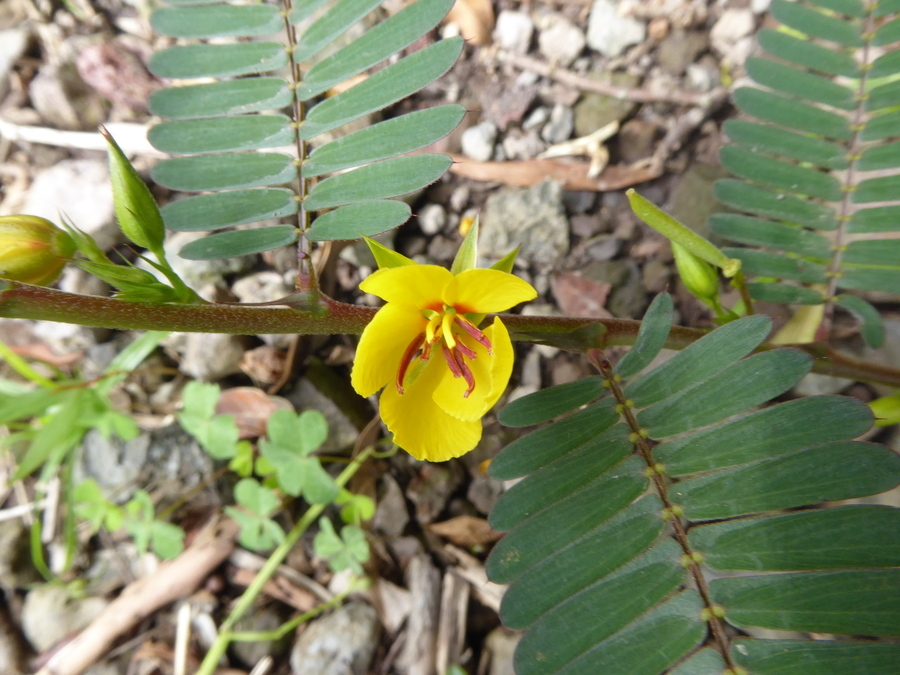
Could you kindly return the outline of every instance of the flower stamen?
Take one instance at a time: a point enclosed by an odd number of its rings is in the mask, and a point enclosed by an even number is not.
[[[477,356],[476,352],[461,341],[456,342],[456,348],[466,357],[471,360],[474,360]]]
[[[474,391],[476,384],[474,375],[469,367],[465,362],[462,354],[457,351],[452,352],[456,358],[457,363],[462,375],[468,386],[467,391],[463,393],[463,398],[468,398],[470,394]]]
[[[479,329],[470,321],[464,317],[455,314],[455,323],[468,333],[468,334],[480,344],[486,348],[487,352],[491,355],[493,354],[491,342],[480,329]]]
[[[456,378],[463,377],[464,373],[459,364],[456,352],[450,350],[445,343],[442,347],[443,354],[449,368],[455,379]]]
[[[419,334],[411,341],[402,356],[398,370],[396,380],[396,386],[399,394],[404,394],[403,382],[409,367],[418,352],[424,341],[424,334]]]

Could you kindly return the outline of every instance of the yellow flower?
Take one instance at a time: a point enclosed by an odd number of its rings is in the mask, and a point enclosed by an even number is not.
[[[441,266],[411,264],[379,270],[359,284],[361,290],[381,297],[388,303],[379,310],[362,335],[352,373],[352,385],[357,392],[367,398],[385,386],[380,402],[382,420],[393,434],[395,443],[419,460],[445,461],[471,451],[481,438],[481,418],[494,405],[506,387],[512,370],[513,349],[509,334],[499,317],[482,330],[477,327],[480,315],[500,312],[537,296],[530,284],[508,273],[492,269],[469,269],[456,275]]]
[[[0,278],[36,285],[49,285],[57,278],[71,255],[75,252],[76,246],[71,237],[48,220],[35,216],[17,214],[0,217]]]

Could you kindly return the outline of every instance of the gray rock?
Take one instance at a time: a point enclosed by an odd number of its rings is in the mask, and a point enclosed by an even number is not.
[[[87,350],[94,346],[108,335],[109,331],[71,324],[67,324],[49,321],[35,321],[33,328],[34,336],[48,345],[58,354],[64,354]]]
[[[375,610],[367,604],[359,602],[350,602],[329,615],[311,622],[293,647],[290,659],[292,675],[366,675],[378,641],[380,629]]]
[[[725,10],[710,31],[710,41],[714,49],[722,55],[728,55],[739,41],[753,33],[755,26],[755,18],[752,10],[748,8],[730,8]]]
[[[571,137],[574,127],[574,113],[572,108],[561,103],[556,103],[552,109],[549,120],[540,133],[543,140],[551,144],[561,143],[567,140]]]
[[[0,522],[0,588],[9,593],[34,583],[42,579],[32,563],[29,549],[29,531],[20,518],[8,519]]]
[[[539,33],[538,42],[539,51],[550,61],[566,67],[572,64],[585,48],[586,39],[581,29],[562,15],[554,13],[544,18],[544,26]]]
[[[839,393],[851,385],[853,382],[847,379],[833,376],[815,373],[809,373],[802,378],[794,387],[794,391],[797,395],[804,396],[829,395]]]
[[[173,339],[177,341],[174,348],[181,358],[179,369],[194,379],[209,382],[214,382],[233,374],[241,372],[240,366],[245,350],[242,339],[237,335],[219,334],[188,333],[184,334],[174,334],[165,340],[168,347],[173,344]]]
[[[511,129],[505,136],[502,145],[508,159],[513,160],[533,159],[546,149],[546,145],[538,136],[536,131],[533,129],[523,133]]]
[[[26,651],[27,647],[21,637],[19,630],[15,625],[5,606],[0,608],[0,673],[7,675],[23,675],[32,670],[27,667]]]
[[[534,29],[534,25],[527,13],[508,10],[503,10],[498,15],[493,35],[495,43],[502,48],[520,54],[525,54],[529,49]]]
[[[498,132],[497,126],[492,122],[486,121],[466,129],[463,133],[461,139],[462,150],[465,155],[476,161],[487,161],[492,158],[494,151],[494,144],[496,140]]]
[[[0,95],[3,95],[7,89],[6,81],[13,64],[20,58],[25,51],[28,41],[28,32],[22,28],[13,28],[0,31]]]
[[[150,444],[142,483],[156,487],[155,495],[163,502],[176,499],[192,488],[211,481],[215,468],[214,461],[199,445],[194,439],[176,423],[150,432]],[[201,501],[198,496],[192,503]]]
[[[596,261],[589,264],[583,269],[583,276],[597,282],[603,282],[611,284],[612,288],[605,304],[607,310],[618,318],[637,318],[641,316],[647,305],[647,295],[639,268],[635,263],[629,260],[611,260],[609,261]]]
[[[569,247],[568,223],[565,216],[560,184],[550,180],[546,180],[532,188],[503,188],[491,195],[485,205],[482,224],[481,255],[488,259],[498,260],[518,245],[522,246],[518,257],[525,261],[539,261],[543,264],[552,265],[558,263],[565,255]]]
[[[290,634],[279,640],[239,641],[233,642],[231,648],[237,658],[248,668],[252,668],[264,658],[268,656],[276,658],[287,650],[290,645]],[[278,628],[285,620],[273,605],[257,606],[252,607],[250,612],[235,625],[235,631],[271,631]]]
[[[88,159],[64,160],[38,174],[28,192],[23,211],[59,223],[60,212],[65,213],[78,228],[94,237],[101,249],[107,250],[124,239],[114,219],[114,211],[108,166],[105,161]]]
[[[670,266],[660,260],[653,259],[644,264],[642,271],[643,282],[648,291],[652,293],[659,293],[666,290],[672,270]]]
[[[106,112],[100,98],[81,78],[74,63],[64,62],[60,64],[46,64],[31,81],[29,87],[29,97],[34,108],[48,124],[65,129],[92,129],[105,120]]]
[[[443,230],[447,223],[447,215],[444,207],[439,204],[426,204],[420,211],[418,215],[418,223],[423,233],[430,236],[436,235]]]
[[[32,589],[26,596],[22,611],[21,624],[26,637],[36,651],[43,652],[71,633],[83,629],[104,610],[108,602],[102,598],[92,597],[74,600],[64,586],[42,585]]]
[[[707,92],[712,90],[722,80],[718,69],[716,68],[714,59],[708,60],[704,59],[699,62],[687,66],[686,73],[687,80],[691,88],[700,92]]]
[[[611,234],[602,234],[585,243],[585,252],[590,259],[598,261],[606,261],[611,260],[617,256],[622,247],[622,241]]]
[[[183,247],[189,243],[207,236],[206,232],[175,232],[167,236],[164,245],[165,253],[172,267],[185,283],[189,287],[198,292],[208,286],[225,286],[224,276],[228,275],[237,274],[248,270],[255,264],[256,256],[251,255],[228,258],[219,260],[199,261],[183,259],[178,253]]]
[[[550,116],[550,112],[548,108],[543,106],[538,106],[526,117],[522,124],[522,131],[528,131],[540,127],[547,122]]]
[[[129,500],[136,490],[148,456],[151,441],[149,434],[144,433],[128,441],[123,441],[112,434],[107,440],[99,431],[92,429],[86,434],[76,455],[74,474],[77,484],[91,478],[95,480],[107,498],[120,504]]]
[[[395,479],[389,474],[385,474],[381,480],[383,491],[378,500],[375,514],[372,520],[372,528],[390,538],[394,538],[401,535],[409,521],[409,514],[403,492]]]
[[[621,55],[627,47],[642,42],[646,36],[646,24],[632,18],[620,16],[616,4],[608,0],[595,0],[590,11],[587,39],[587,45],[604,55],[613,58]]]
[[[294,291],[293,286],[287,283],[283,275],[273,271],[263,271],[240,279],[232,285],[232,291],[242,303],[261,303],[274,301],[285,297]],[[258,336],[267,344],[276,348],[285,349],[289,348],[294,335],[282,334],[264,334]]]
[[[574,106],[575,119],[574,123],[576,136],[581,137],[589,135],[613,121],[620,121],[629,115],[636,105],[632,102],[600,94],[584,94]],[[622,87],[631,87],[637,83],[637,78],[629,73],[618,72],[611,75],[603,75],[589,74],[590,77]]]
[[[305,410],[316,410],[322,413],[328,422],[329,432],[328,437],[322,446],[321,451],[327,453],[335,453],[353,445],[358,437],[359,432],[344,412],[337,406],[333,400],[325,395],[309,380],[305,378],[300,380],[286,398],[292,403],[298,412]]]
[[[705,34],[698,31],[689,31],[682,29],[674,29],[661,41],[657,51],[657,57],[662,68],[671,73],[678,75],[682,74],[697,58],[708,46],[708,40]]]

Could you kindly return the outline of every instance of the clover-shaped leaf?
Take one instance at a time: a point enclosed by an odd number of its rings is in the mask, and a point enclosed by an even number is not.
[[[125,528],[132,537],[139,552],[144,553],[150,549],[161,558],[168,559],[176,557],[183,549],[184,533],[182,529],[172,524],[156,520],[154,507],[151,498],[147,492],[139,490],[125,506]]]
[[[363,521],[369,520],[374,516],[375,510],[375,502],[371,498],[364,495],[358,495],[342,489],[334,502],[342,507],[340,514],[343,521],[349,524],[358,524]]]
[[[177,417],[182,427],[195,438],[202,447],[215,459],[231,459],[237,452],[239,433],[236,422],[230,415],[215,415],[215,407],[220,395],[220,388],[216,385],[192,382],[185,387],[183,394],[184,407]]]
[[[118,530],[123,524],[124,514],[122,510],[106,498],[96,481],[92,479],[88,479],[75,486],[72,495],[76,517],[90,523],[92,532],[96,533],[102,527],[109,531]]]
[[[324,469],[317,458],[308,456],[319,447],[327,437],[327,423],[320,413],[313,411],[306,411],[298,416],[290,411],[281,410],[274,412],[268,423],[268,438],[260,441],[259,446],[263,457],[274,469],[280,486],[287,494],[304,497],[309,504],[330,503],[338,495],[338,488],[331,477]]]
[[[280,501],[275,493],[252,478],[244,478],[235,485],[234,493],[237,503],[246,510],[230,507],[225,508],[226,513],[236,521],[240,527],[239,540],[242,546],[252,550],[268,550],[283,542],[285,535],[281,527],[268,517],[280,508]]]
[[[362,529],[354,525],[347,525],[342,528],[339,536],[328,519],[322,518],[319,522],[320,530],[315,536],[313,544],[316,555],[328,559],[329,568],[336,573],[349,569],[356,575],[360,575],[364,573],[362,566],[369,558],[369,547]]]

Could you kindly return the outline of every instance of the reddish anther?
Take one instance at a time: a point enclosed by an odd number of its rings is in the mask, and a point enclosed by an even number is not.
[[[459,378],[463,376],[463,372],[460,367],[456,357],[456,353],[452,351],[444,344],[442,347],[442,351],[445,359],[451,372],[455,378]]]
[[[480,330],[470,321],[458,315],[455,318],[455,323],[468,333],[475,340],[485,347],[491,356],[493,353],[491,343],[481,330]]]
[[[419,334],[410,342],[401,359],[396,378],[396,386],[399,393],[404,394],[403,382],[408,369],[423,343],[425,338],[424,334]]]
[[[477,359],[477,355],[474,350],[470,348],[461,341],[458,340],[457,343],[456,348],[460,351],[462,355],[471,360]]]
[[[467,390],[463,395],[464,398],[468,398],[476,386],[474,375],[469,367],[466,363],[462,354],[457,351],[454,351],[454,355],[456,359],[459,368],[468,386]]]

